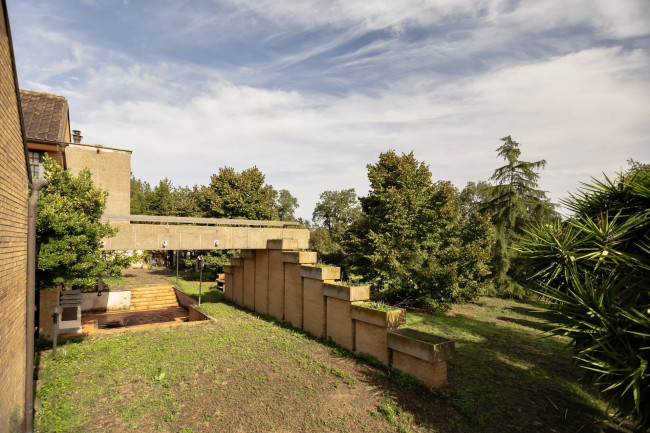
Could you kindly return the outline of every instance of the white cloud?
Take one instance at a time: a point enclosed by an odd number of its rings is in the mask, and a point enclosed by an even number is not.
[[[73,120],[73,127],[82,128],[87,141],[133,149],[133,172],[153,182],[167,175],[177,184],[206,183],[219,166],[230,165],[240,170],[257,164],[267,175],[267,180],[277,188],[287,188],[300,199],[300,215],[308,217],[322,190],[355,187],[360,195],[366,192],[365,164],[375,162],[379,153],[390,148],[406,152],[415,149],[416,157],[430,164],[435,178],[451,180],[460,188],[469,180],[487,179],[500,163],[494,152],[500,137],[510,134],[523,145],[523,157],[531,160],[545,157],[549,163],[542,176],[542,187],[550,190],[555,200],[579,186],[578,182],[603,171],[611,172],[620,168],[628,157],[644,160],[650,159],[647,143],[650,131],[647,121],[650,116],[650,81],[644,74],[650,59],[645,51],[628,52],[613,48],[589,50],[540,62],[502,68],[479,77],[460,79],[444,85],[423,79],[417,87],[408,79],[375,96],[356,94],[339,97],[257,88],[220,81],[212,83],[204,92],[182,103],[164,102],[149,99],[101,102]],[[154,81],[162,92],[169,92],[164,80]],[[121,83],[121,74],[102,74],[107,79],[112,75]]]

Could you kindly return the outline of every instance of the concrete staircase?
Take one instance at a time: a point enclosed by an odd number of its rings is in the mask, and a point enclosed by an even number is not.
[[[131,290],[131,299],[130,310],[144,310],[166,308],[179,305],[172,285],[166,284],[159,284],[157,285],[150,285],[133,288]]]

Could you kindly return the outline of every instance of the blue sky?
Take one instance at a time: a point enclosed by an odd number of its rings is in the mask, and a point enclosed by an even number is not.
[[[625,168],[627,158],[650,162],[650,2],[643,0],[430,1],[424,0],[325,1],[321,0],[116,1],[8,0],[20,88],[54,93],[68,98],[72,129],[81,129],[85,142],[133,150],[132,172],[153,184],[165,176],[178,185],[204,184],[224,164],[240,170],[257,165],[276,189],[286,188],[299,198],[298,216],[309,217],[321,191],[354,187],[361,196],[367,192],[366,164],[374,163],[382,151],[414,152],[417,158],[429,164],[435,180],[450,180],[460,189],[469,181],[487,179],[501,163],[494,152],[503,136],[510,135],[523,145],[523,160],[548,160],[539,183],[555,201],[579,187],[581,181]]]

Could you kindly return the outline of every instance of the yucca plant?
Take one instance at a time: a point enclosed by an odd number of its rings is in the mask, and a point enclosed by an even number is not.
[[[640,432],[650,430],[650,249],[650,166],[635,164],[629,171],[620,175],[616,179],[594,180],[563,203],[575,215],[566,221],[530,227],[516,247],[524,273],[534,285],[535,291],[548,301],[557,312],[561,323],[553,332],[570,337],[574,361],[586,371],[588,376],[612,405],[616,407],[621,418],[632,418]]]

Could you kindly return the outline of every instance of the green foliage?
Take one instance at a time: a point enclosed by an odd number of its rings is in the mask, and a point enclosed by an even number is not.
[[[362,215],[348,230],[343,245],[348,253],[353,273],[363,275],[364,279],[373,283],[373,290],[388,302],[430,306],[436,306],[474,299],[489,275],[487,263],[492,242],[492,227],[486,216],[474,212],[463,216],[458,191],[448,182],[432,183],[430,171],[426,165],[416,160],[413,153],[398,155],[392,151],[381,154],[377,164],[367,166],[371,189],[368,196],[361,198]]]
[[[650,295],[650,165],[632,164],[632,168],[615,179],[593,180],[563,203],[575,215],[565,223],[541,224],[530,228],[518,244],[517,250],[524,261],[523,270],[535,284],[536,290],[552,303],[562,319],[562,325],[554,331],[572,339],[574,361],[587,371],[588,375],[609,401],[617,407],[622,417],[632,417],[643,432],[650,428]]]
[[[279,216],[276,204],[277,191],[270,185],[265,184],[265,175],[256,167],[250,168],[239,173],[230,167],[219,168],[219,173],[211,176],[210,184],[206,187],[201,187],[200,194],[201,208],[205,217],[222,218],[238,218],[260,220],[277,220]]]
[[[89,170],[84,170],[76,176],[58,166],[55,161],[46,156],[44,163],[45,175],[50,185],[40,193],[37,205],[36,235],[37,239],[37,281],[40,287],[50,287],[56,285],[61,285],[88,290],[95,288],[98,278],[103,275],[110,276],[121,276],[121,270],[130,264],[134,258],[118,253],[109,253],[100,251],[100,239],[113,236],[117,231],[108,224],[98,222],[105,208],[107,193],[94,185]]]
[[[313,212],[313,219],[315,223],[324,227],[331,233],[339,232],[343,230],[355,221],[360,217],[360,209],[354,188],[337,191],[325,191],[321,193],[319,202],[317,203]]]
[[[550,203],[544,191],[537,189],[539,176],[537,171],[545,167],[546,161],[527,162],[519,159],[521,154],[520,145],[509,136],[500,139],[505,143],[497,149],[498,155],[506,160],[507,164],[496,169],[490,180],[496,182],[489,192],[488,200],[484,202],[480,209],[490,214],[492,222],[498,231],[493,252],[492,269],[496,295],[522,297],[526,294],[525,288],[519,284],[514,254],[511,248],[512,243],[523,231],[524,227],[531,223],[547,221],[554,215],[554,205]],[[479,193],[485,193],[483,188]]]
[[[317,226],[310,231],[310,248],[318,253],[319,259],[342,267],[344,274],[347,269],[345,261],[346,254],[341,244],[347,229],[351,224],[359,219],[361,212],[357,197],[354,189],[348,189],[337,191],[325,191],[321,194],[313,212],[313,219]]]
[[[298,201],[287,189],[283,189],[279,191],[276,205],[278,213],[279,219],[282,221],[295,221],[295,209],[299,206]]]
[[[136,215],[186,216],[189,217],[193,216],[197,217],[202,215],[199,206],[199,192],[197,186],[192,189],[185,187],[175,187],[170,180],[166,178],[160,181],[156,187],[152,189],[148,182],[143,181],[132,176],[131,179],[131,214]]]

